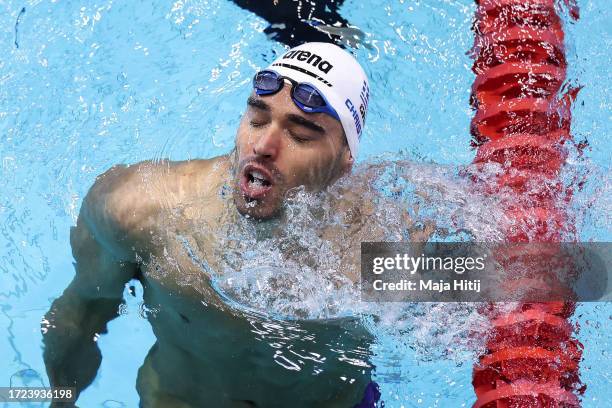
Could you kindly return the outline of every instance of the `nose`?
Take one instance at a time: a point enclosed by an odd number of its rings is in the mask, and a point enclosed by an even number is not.
[[[281,143],[282,133],[282,129],[274,123],[272,123],[259,134],[256,137],[253,144],[253,153],[258,156],[273,160],[277,157]]]

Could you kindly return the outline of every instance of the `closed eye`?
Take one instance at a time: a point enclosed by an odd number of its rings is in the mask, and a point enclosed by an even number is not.
[[[295,131],[289,130],[289,133],[292,139],[299,143],[305,143],[310,141],[314,139],[312,137],[308,137],[294,132]]]
[[[268,122],[260,121],[251,120],[249,123],[251,127],[257,128],[265,126],[267,123]]]

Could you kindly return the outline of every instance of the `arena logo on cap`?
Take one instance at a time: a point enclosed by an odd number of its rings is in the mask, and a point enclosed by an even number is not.
[[[318,55],[314,53],[308,51],[298,50],[292,50],[283,55],[283,59],[296,59],[299,61],[303,61],[317,68],[323,72],[327,74],[333,67],[333,65]]]

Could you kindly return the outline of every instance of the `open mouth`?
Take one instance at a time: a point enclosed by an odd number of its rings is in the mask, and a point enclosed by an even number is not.
[[[243,194],[247,199],[258,199],[264,197],[272,187],[272,176],[267,170],[261,167],[252,165],[248,165],[243,169],[240,186]]]

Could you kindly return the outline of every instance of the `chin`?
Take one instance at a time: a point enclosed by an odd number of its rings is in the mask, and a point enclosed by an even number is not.
[[[254,219],[263,221],[276,218],[280,215],[281,209],[280,203],[266,203],[267,199],[259,200],[254,200],[248,201],[242,194],[238,193],[234,195],[234,203],[239,213],[244,216],[247,216]]]

